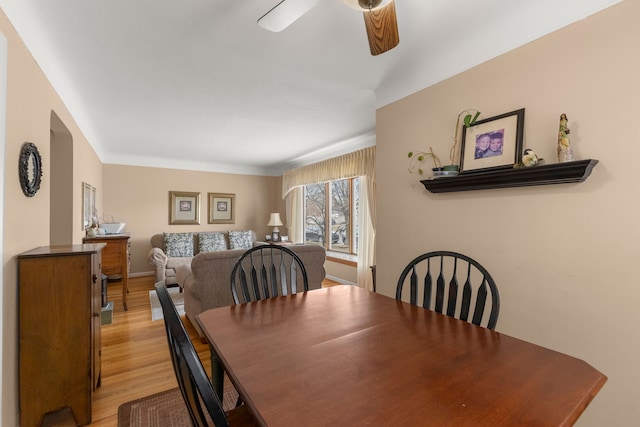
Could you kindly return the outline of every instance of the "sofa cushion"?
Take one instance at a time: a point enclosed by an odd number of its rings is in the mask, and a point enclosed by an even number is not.
[[[250,230],[243,231],[229,231],[229,235],[230,249],[250,249],[253,245],[253,232]]]
[[[168,257],[166,267],[166,276],[172,275],[172,277],[176,277],[175,269],[183,265],[190,266],[193,257]]]
[[[167,257],[193,257],[193,233],[164,233],[164,243]]]
[[[212,252],[216,251],[227,250],[227,245],[225,237],[223,233],[199,233],[198,238],[198,252]]]

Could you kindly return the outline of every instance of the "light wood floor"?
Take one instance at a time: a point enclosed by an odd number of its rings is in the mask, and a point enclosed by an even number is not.
[[[127,300],[128,311],[123,311],[120,284],[116,283],[110,286],[108,292],[108,300],[114,302],[113,322],[109,325],[102,325],[102,385],[95,391],[92,406],[92,426],[116,427],[118,407],[123,403],[158,392],[177,387],[176,381],[171,364],[163,321],[151,321],[151,314],[149,298],[149,291],[153,289],[153,276],[130,278]],[[208,345],[202,343],[190,322],[183,318],[185,324],[206,371],[210,373],[210,357]],[[322,286],[331,286],[338,283],[325,279]]]

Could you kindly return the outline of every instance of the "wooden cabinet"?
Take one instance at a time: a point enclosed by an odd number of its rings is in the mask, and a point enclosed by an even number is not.
[[[93,390],[100,385],[101,363],[101,341],[100,337],[101,319],[101,254],[104,244],[84,244],[40,247],[18,255],[19,295],[19,366],[20,425],[24,427],[39,426],[45,413],[69,407],[80,425],[89,424],[91,420],[91,403]]]
[[[123,307],[126,312],[127,304],[126,299],[128,287],[129,259],[129,240],[130,236],[127,234],[119,234],[117,235],[106,235],[91,237],[87,237],[83,239],[83,243],[104,243],[108,246],[102,250],[102,273],[108,276],[109,281],[121,281],[122,285],[122,295]]]

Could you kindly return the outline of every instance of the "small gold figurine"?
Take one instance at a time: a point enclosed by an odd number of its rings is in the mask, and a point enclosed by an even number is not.
[[[568,120],[566,114],[562,113],[560,117],[560,121],[558,137],[558,147],[557,145],[558,161],[561,162],[569,162],[574,160],[573,154],[568,135],[569,135],[570,131],[567,126],[567,122]]]

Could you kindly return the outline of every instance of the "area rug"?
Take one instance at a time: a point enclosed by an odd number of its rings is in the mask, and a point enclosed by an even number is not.
[[[163,314],[161,306],[155,290],[149,290],[149,296],[151,308],[152,321],[159,320],[163,319]],[[185,316],[184,307],[184,293],[180,293],[180,287],[173,287],[168,289],[168,291],[174,304],[176,307],[180,316]]]
[[[188,411],[181,394],[178,388],[176,388],[122,404],[118,410],[118,427],[191,427],[191,423]],[[227,411],[235,407],[238,395],[230,382],[225,379],[224,387],[225,391],[223,401],[223,409]]]

